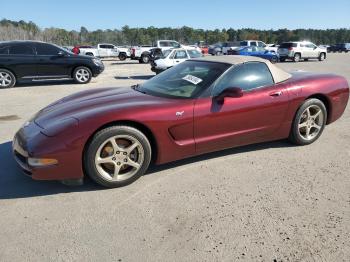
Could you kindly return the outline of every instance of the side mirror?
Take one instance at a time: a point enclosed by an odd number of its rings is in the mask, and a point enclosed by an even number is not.
[[[232,87],[224,89],[221,93],[214,97],[219,103],[223,103],[225,98],[227,97],[234,98],[238,98],[243,96],[243,90],[241,88],[237,87]]]

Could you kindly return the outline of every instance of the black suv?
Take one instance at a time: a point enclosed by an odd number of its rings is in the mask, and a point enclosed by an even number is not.
[[[350,51],[350,43],[343,43],[339,44],[333,45],[329,47],[328,47],[327,51],[330,52],[346,52],[346,53]]]
[[[12,41],[10,42],[0,42],[0,88],[13,87],[18,80],[31,79],[29,80],[63,79],[74,79],[77,83],[84,84],[89,82],[93,76],[94,78],[104,70],[104,65],[100,59],[89,56],[76,55],[58,46],[42,42],[32,41]]]

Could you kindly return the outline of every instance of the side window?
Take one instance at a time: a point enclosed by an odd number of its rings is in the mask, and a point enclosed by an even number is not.
[[[171,46],[175,48],[179,48],[180,46],[180,44],[176,42],[169,42],[169,46]]]
[[[53,56],[58,54],[61,50],[58,48],[52,45],[43,43],[37,43],[36,45],[36,49],[37,55],[42,55]]]
[[[246,41],[241,41],[240,44],[240,46],[248,46],[248,42]]]
[[[313,49],[316,47],[314,44],[310,43],[311,44],[307,44],[306,47]]]
[[[252,46],[257,46],[257,42],[253,41],[249,44]]]
[[[266,47],[266,46],[263,42],[259,41],[258,43],[258,47]]]
[[[107,45],[99,45],[99,48],[107,49]]]
[[[231,87],[238,87],[245,91],[265,86],[270,86],[274,84],[272,76],[268,68],[265,63],[259,62],[250,62],[243,64],[239,65],[232,68],[217,82],[214,88],[214,96],[220,93],[224,90]]]
[[[159,44],[160,47],[168,47],[168,42],[164,41],[160,41]]]
[[[0,55],[5,55],[9,54],[9,46],[0,46]]]
[[[186,51],[184,50],[180,50],[176,51],[175,59],[186,59],[188,58],[187,55]]]
[[[114,46],[112,45],[106,45],[106,48],[109,49],[114,49]]]
[[[9,54],[18,55],[34,55],[33,50],[31,46],[27,44],[14,44],[9,47]]]

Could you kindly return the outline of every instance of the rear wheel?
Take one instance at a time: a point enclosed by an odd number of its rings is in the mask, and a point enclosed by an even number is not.
[[[149,63],[150,58],[149,57],[148,55],[142,55],[141,59],[142,61],[142,63],[147,63],[145,64]]]
[[[322,133],[324,129],[327,119],[327,111],[323,102],[318,99],[311,98],[305,101],[297,111],[293,122],[292,127],[290,134],[289,139],[292,143],[299,145],[305,145],[310,144],[317,140]]]
[[[294,63],[295,62],[299,62],[301,58],[301,55],[298,53],[296,53],[293,58]]]
[[[90,69],[86,67],[82,66],[80,66],[75,69],[73,73],[73,77],[76,83],[83,84],[89,83],[90,82],[92,78],[92,74]]]
[[[326,54],[322,53],[320,54],[318,59],[320,60],[318,61],[323,61],[325,59],[325,55]]]
[[[84,170],[94,181],[105,187],[120,187],[131,183],[145,173],[150,163],[151,157],[151,146],[146,136],[141,132],[139,130],[129,126],[114,126],[102,130],[97,133],[87,147],[87,149],[84,155]]]
[[[13,87],[16,83],[16,78],[13,74],[13,73],[8,70],[4,69],[0,69],[0,89],[3,88],[9,88]]]
[[[278,61],[278,60],[277,56],[273,56],[270,60],[271,63],[277,63]]]

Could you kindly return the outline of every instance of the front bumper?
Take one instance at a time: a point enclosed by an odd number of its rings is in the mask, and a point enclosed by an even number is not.
[[[13,155],[16,161],[25,174],[37,180],[55,180],[78,179],[83,178],[81,150],[76,147],[73,142],[69,141],[69,138],[60,136],[54,137],[49,137],[43,134],[41,128],[33,122],[31,122],[24,126],[15,134],[12,145],[12,149]],[[37,167],[33,167],[28,164],[28,158],[44,158],[57,159],[58,163],[54,165]]]
[[[96,77],[104,71],[105,67],[103,64],[99,66],[95,66],[92,70],[93,77]]]

